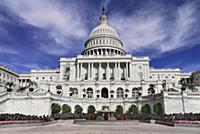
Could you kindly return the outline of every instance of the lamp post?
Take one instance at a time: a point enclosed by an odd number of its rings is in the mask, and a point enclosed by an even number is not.
[[[185,87],[181,87],[181,91],[182,101],[183,113],[184,114],[185,114],[185,110],[184,97],[183,92],[185,91]]]
[[[139,106],[140,104],[140,98],[142,94],[139,92],[138,93],[137,99],[137,103],[138,115],[140,112]]]
[[[166,80],[163,80],[162,85],[162,86],[164,90],[165,92],[166,90],[166,84],[167,84]]]
[[[141,88],[143,88],[144,80],[142,78],[140,82],[141,82]]]
[[[185,108],[184,99],[184,95],[183,94],[186,89],[185,85],[186,86],[185,80],[183,78],[181,81],[180,79],[181,89],[181,98],[182,102],[183,114],[185,114]]]

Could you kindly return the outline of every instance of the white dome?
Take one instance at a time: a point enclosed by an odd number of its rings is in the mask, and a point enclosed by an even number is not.
[[[117,33],[115,30],[115,29],[108,25],[107,21],[107,17],[105,13],[105,10],[102,10],[102,14],[100,17],[100,24],[93,29],[90,34],[88,39],[85,44],[85,48],[82,54],[87,55],[124,55],[125,53],[125,51],[123,49],[123,44],[119,38]]]
[[[112,27],[105,23],[106,24],[101,24],[94,28],[90,34],[89,37],[90,38],[98,37],[103,36],[108,36],[118,38],[118,34],[117,33]]]

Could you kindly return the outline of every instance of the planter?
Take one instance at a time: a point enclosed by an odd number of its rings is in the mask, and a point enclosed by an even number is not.
[[[85,115],[85,119],[88,120],[96,120],[96,118],[95,114],[89,113]]]
[[[12,90],[13,89],[9,88],[8,87],[7,92],[12,92]]]
[[[33,92],[34,89],[33,88],[29,88],[29,91],[32,92]]]
[[[57,91],[57,94],[61,94],[61,91]]]
[[[115,116],[117,120],[126,120],[127,118],[127,116],[121,113],[122,114],[118,114]]]

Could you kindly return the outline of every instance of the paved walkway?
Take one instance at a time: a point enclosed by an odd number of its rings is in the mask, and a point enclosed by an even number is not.
[[[170,134],[200,134],[200,128],[179,127],[170,127],[161,125],[144,123],[135,123],[127,125],[120,124],[116,125],[88,125],[72,124],[72,121],[59,121],[57,122],[52,124],[41,126],[36,126],[6,127],[1,127],[0,130],[0,134]]]

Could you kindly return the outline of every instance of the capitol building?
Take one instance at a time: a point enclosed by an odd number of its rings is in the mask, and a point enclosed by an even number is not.
[[[73,58],[63,57],[59,59],[59,68],[51,70],[31,70],[31,72],[27,74],[19,74],[9,69],[2,66],[0,68],[0,113],[20,113],[30,115],[51,115],[51,105],[56,102],[60,105],[66,104],[70,106],[73,113],[75,105],[80,105],[85,113],[87,112],[87,108],[91,105],[95,107],[96,111],[101,111],[105,106],[111,111],[115,111],[117,105],[121,105],[125,113],[131,105],[135,105],[140,110],[143,105],[148,105],[152,110],[153,104],[159,104],[162,106],[163,112],[167,114],[172,113],[187,113],[191,112],[196,113],[200,112],[200,90],[194,91],[188,88],[183,91],[179,80],[188,81],[191,74],[189,73],[182,73],[179,68],[168,69],[162,68],[157,69],[150,66],[150,57],[136,57],[133,55],[127,54],[123,47],[125,44],[120,39],[116,30],[109,25],[109,20],[104,10],[103,10],[99,20],[99,24],[94,28],[91,31],[88,38],[85,42],[84,49],[81,54]]]

